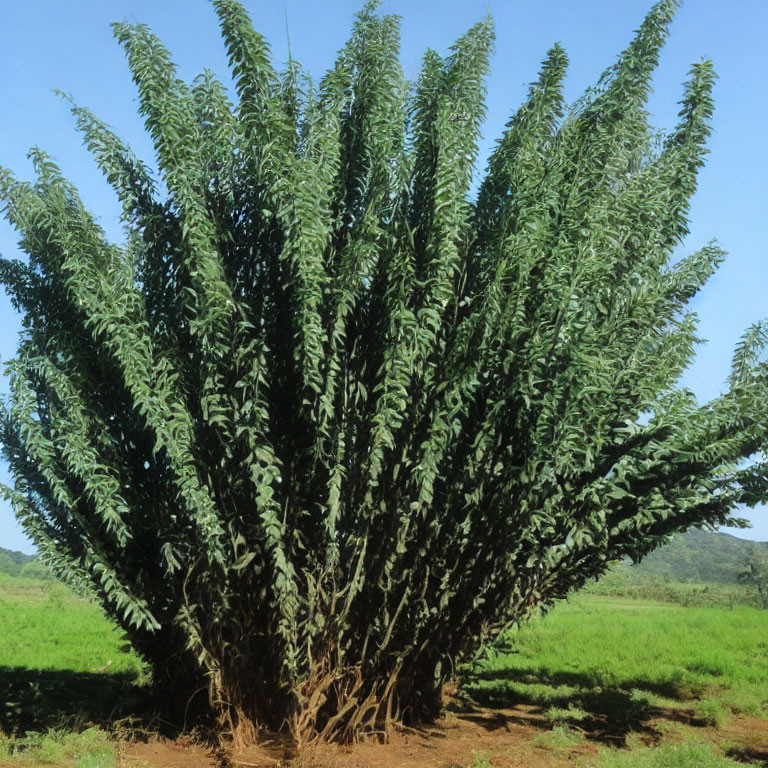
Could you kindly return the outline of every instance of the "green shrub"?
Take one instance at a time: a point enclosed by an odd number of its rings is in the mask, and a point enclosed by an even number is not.
[[[271,65],[268,47],[236,0],[213,0],[234,75],[237,106],[210,72],[184,84],[161,42],[142,24],[116,23],[159,163],[155,173],[86,108],[71,107],[86,143],[123,204],[126,243],[113,245],[50,157],[37,148],[30,155],[38,178],[31,185],[0,169],[0,200],[29,260],[0,262],[0,278],[24,320],[17,357],[7,364],[11,400],[0,415],[0,437],[15,483],[0,488],[53,572],[94,595],[130,638],[178,721],[232,724],[241,740],[253,739],[263,727],[288,728],[297,740],[352,740],[393,720],[429,721],[441,712],[443,687],[458,664],[500,629],[600,575],[615,559],[643,557],[677,530],[725,523],[733,510],[766,497],[764,466],[744,463],[765,447],[768,424],[764,324],[750,328],[735,352],[729,388],[704,406],[676,383],[693,356],[697,325],[689,304],[725,256],[714,244],[676,260],[711,127],[713,65],[696,62],[684,88],[678,124],[660,140],[645,111],[652,77],[677,1],[659,0],[619,59],[581,100],[566,108],[561,90],[568,59],[558,44],[548,54],[524,104],[514,112],[489,160],[487,174],[474,185],[493,26],[483,19],[458,40],[445,58],[430,50],[413,89],[399,65],[399,20],[366,4],[333,68],[314,86],[293,61],[282,76]]]

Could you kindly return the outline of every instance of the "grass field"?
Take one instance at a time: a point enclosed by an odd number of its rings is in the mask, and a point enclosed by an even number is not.
[[[88,601],[74,596],[70,590],[58,582],[10,577],[0,573],[0,666],[33,669],[54,669],[85,673],[97,672],[107,666],[110,672],[138,675],[141,664],[125,645],[120,632],[101,614],[100,610]]]
[[[0,573],[0,764],[14,755],[23,762],[50,765],[105,766],[112,763],[107,758],[114,750],[103,731],[86,727],[90,722],[107,723],[146,707],[146,693],[140,686],[142,675],[141,664],[125,643],[119,630],[112,625],[95,605],[74,595],[59,582],[17,578]]]
[[[506,635],[468,668],[455,705],[459,719],[473,708],[506,712],[507,723],[524,722],[525,726],[487,753],[479,748],[474,760],[460,765],[508,765],[494,750],[525,751],[534,766],[578,765],[599,768],[723,768],[768,759],[768,746],[742,743],[735,722],[765,722],[768,735],[768,612],[737,604],[733,608],[704,606],[695,607],[584,593]],[[118,719],[148,711],[141,664],[99,609],[56,583],[0,575],[0,766],[37,765],[101,768],[123,764],[119,742],[106,735]],[[732,756],[748,756],[741,763]]]
[[[742,606],[735,608],[681,607],[670,604],[583,595],[557,607],[549,616],[537,618],[502,638],[499,650],[491,649],[474,665],[474,677],[464,688],[474,699],[497,707],[519,702],[535,703],[550,708],[553,718],[573,721],[599,715],[619,726],[640,722],[652,709],[694,708],[703,720],[722,720],[735,713],[764,718],[768,713],[768,612]]]

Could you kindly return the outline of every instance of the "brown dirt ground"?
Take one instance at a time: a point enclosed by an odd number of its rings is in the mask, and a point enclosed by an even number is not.
[[[734,719],[716,732],[719,743],[728,743],[732,746],[725,751],[729,757],[753,766],[768,766],[768,721],[749,717],[742,717]]]
[[[190,744],[183,741],[155,740],[145,743],[124,743],[118,764],[122,768],[197,768],[212,768],[220,766],[220,762],[215,760],[210,750],[200,745]]]
[[[571,746],[553,746],[537,743],[535,737],[552,728],[538,707],[520,705],[512,709],[496,710],[476,708],[469,712],[450,712],[432,728],[411,731],[400,730],[391,735],[388,743],[365,742],[349,747],[325,746],[304,750],[297,756],[283,740],[266,738],[259,746],[230,752],[225,758],[187,742],[156,741],[125,744],[119,765],[123,768],[279,768],[295,758],[294,768],[457,768],[470,765],[480,755],[485,756],[494,768],[570,768],[575,765],[587,766],[597,762],[599,744],[623,746],[624,737],[593,726],[583,731],[584,741]],[[684,712],[659,711],[655,717],[645,722],[639,734],[644,743],[653,744],[660,739],[667,723],[673,722],[689,733],[694,732],[699,739],[718,745],[731,757],[753,766],[768,766],[768,721],[745,717],[734,718],[726,725],[718,729],[700,726]]]

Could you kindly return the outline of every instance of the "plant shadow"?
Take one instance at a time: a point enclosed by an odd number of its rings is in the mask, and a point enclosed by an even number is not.
[[[725,756],[740,762],[757,767],[761,766],[768,767],[768,749],[744,745],[736,745],[726,750]]]
[[[530,670],[506,670],[498,673],[483,672],[468,677],[458,696],[450,701],[449,708],[461,718],[474,722],[489,730],[503,728],[509,723],[518,723],[546,730],[555,724],[546,711],[553,707],[580,711],[578,717],[570,721],[566,712],[559,721],[577,728],[589,740],[622,747],[629,732],[638,733],[655,742],[662,736],[656,726],[660,720],[697,726],[704,725],[692,708],[652,706],[637,690],[667,696],[674,691],[664,686],[649,687],[646,682],[630,687],[598,687],[590,677],[573,673],[558,673],[537,678]],[[127,721],[134,737],[148,731],[177,736],[181,728],[158,718],[158,703],[149,688],[137,684],[135,676],[129,673],[79,672],[68,670],[40,670],[21,667],[0,667],[0,732],[13,735],[87,723],[114,730],[116,722]],[[512,686],[521,680],[531,683]]]
[[[115,722],[125,719],[140,728],[151,724],[156,731],[157,720],[153,714],[155,703],[148,688],[137,685],[133,674],[79,672],[68,670],[41,670],[22,667],[0,667],[0,731],[11,736],[83,723],[96,724],[111,728]]]
[[[464,701],[453,703],[454,712],[491,728],[497,727],[504,720],[526,724],[546,730],[559,722],[577,729],[588,740],[614,746],[625,746],[628,733],[634,733],[653,743],[658,741],[662,734],[657,724],[664,721],[694,726],[705,726],[705,721],[698,716],[689,695],[672,682],[650,683],[646,680],[628,680],[619,685],[600,685],[589,675],[560,671],[542,674],[537,669],[517,669],[511,670],[482,670],[468,675],[461,690]],[[669,706],[653,703],[656,696],[671,700]],[[489,717],[486,708],[498,711],[496,717]],[[553,708],[559,710],[554,718],[546,713]]]

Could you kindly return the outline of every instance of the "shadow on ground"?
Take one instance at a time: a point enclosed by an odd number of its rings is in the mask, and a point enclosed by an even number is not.
[[[519,669],[512,670],[482,671],[469,675],[462,689],[462,701],[452,705],[456,713],[491,728],[503,725],[506,720],[550,730],[558,721],[580,730],[587,739],[613,746],[624,746],[628,733],[642,734],[649,742],[656,742],[662,736],[657,726],[660,721],[696,726],[706,726],[705,721],[698,717],[688,691],[681,691],[672,681],[649,685],[647,680],[627,681],[622,686],[600,686],[588,675],[560,671],[541,675],[536,669]],[[653,696],[674,700],[674,706],[659,706],[652,703]],[[489,718],[486,707],[499,711],[497,718]],[[553,707],[561,711],[553,718],[546,715]]]
[[[747,745],[737,745],[726,750],[726,756],[743,763],[757,767],[768,767],[768,749],[758,748]]]
[[[0,731],[10,735],[22,734],[31,731],[40,731],[70,723],[82,722],[105,724],[128,718],[137,723],[148,722],[152,719],[153,703],[148,689],[137,686],[133,675],[114,673],[93,673],[64,670],[38,670],[19,667],[0,667]]]
[[[497,673],[484,672],[470,677],[457,697],[447,707],[460,718],[491,731],[514,723],[548,731],[557,722],[546,714],[553,707],[577,709],[580,713],[578,718],[569,719],[567,712],[561,714],[558,721],[576,728],[589,740],[622,747],[629,732],[642,734],[652,743],[662,736],[657,727],[661,720],[697,726],[706,724],[682,700],[679,707],[656,707],[642,697],[643,690],[618,687],[596,687],[589,677],[572,673],[559,673],[538,678],[526,671],[517,670]],[[139,733],[144,729],[169,735],[178,735],[178,728],[157,718],[157,703],[147,688],[137,685],[131,674],[80,672],[64,670],[37,670],[19,667],[0,667],[0,732],[13,735],[82,723],[95,723],[112,730],[117,722],[125,720],[128,728]],[[667,696],[675,691],[663,686],[651,689],[644,683],[643,688],[650,693]],[[768,755],[748,755],[754,760],[765,760]]]
[[[544,684],[555,687],[572,686],[583,688],[594,688],[599,685],[598,679],[588,674],[560,670],[543,672],[534,667],[515,667],[514,669],[498,670],[482,670],[471,673],[471,680],[476,681],[497,681],[501,683],[508,681],[517,683],[529,681]],[[650,693],[672,699],[684,699],[688,697],[688,691],[682,690],[679,681],[672,679],[653,682],[643,679],[627,679],[622,682],[621,690],[641,689]]]

